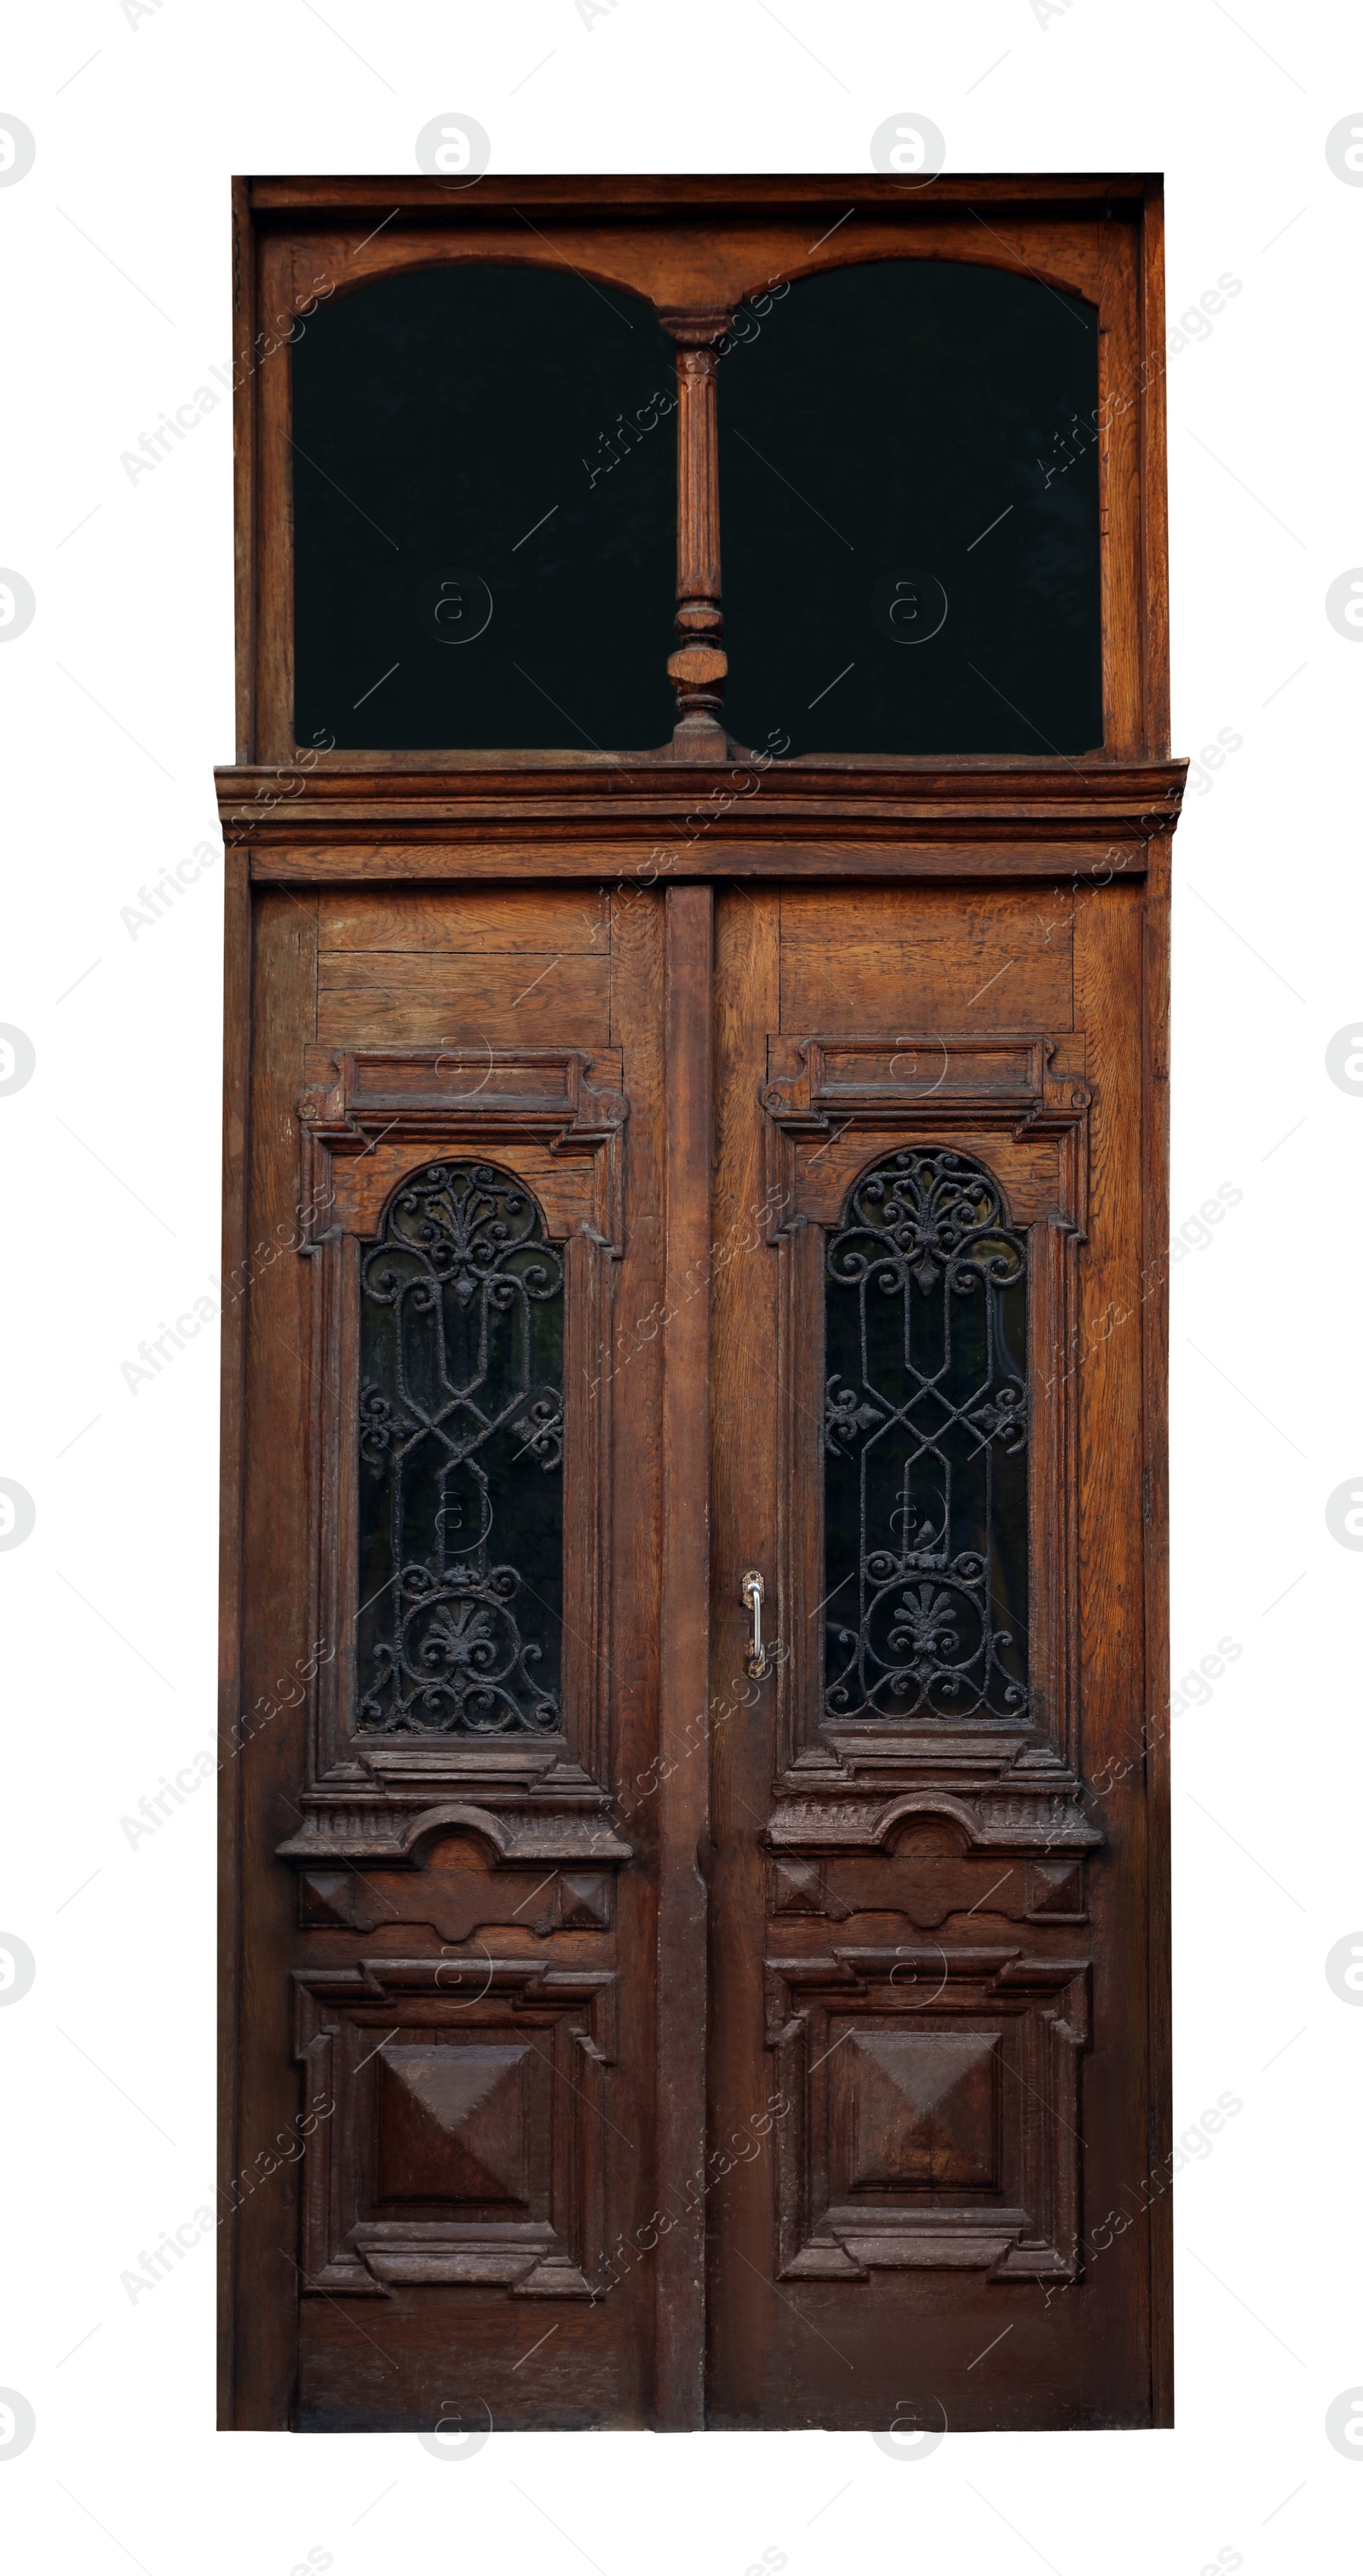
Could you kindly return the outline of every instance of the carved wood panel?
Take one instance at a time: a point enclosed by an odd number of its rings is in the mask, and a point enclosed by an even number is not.
[[[482,1947],[437,1958],[361,1958],[351,1965],[296,1970],[296,2056],[306,2069],[312,2098],[333,2105],[305,2143],[303,2216],[304,2280],[307,2291],[381,2295],[410,2284],[503,2285],[516,2296],[589,2298],[598,2280],[604,2247],[602,2130],[608,2066],[613,2057],[614,1974],[517,1957],[496,1959]]]
[[[1184,773],[1167,755],[1159,183],[939,178],[925,197],[880,180],[497,180],[458,196],[429,179],[236,183],[241,762],[218,776],[230,877],[228,1180],[225,1553],[224,1864],[228,2061],[223,2164],[295,2118],[288,1959],[306,2098],[330,2103],[305,2151],[223,2226],[227,2425],[406,2430],[431,2424],[456,2360],[502,2424],[861,2425],[884,2420],[911,2350],[958,2427],[1169,2421],[1166,2219],[1126,2232],[1067,2300],[1000,2300],[994,2285],[1076,2282],[1082,2132],[1094,2212],[1159,2146],[1168,2111],[1160,1738],[1085,1819],[1081,1759],[1133,1741],[1164,1688],[1162,1437],[1166,940],[1170,845]],[[298,754],[293,743],[289,359],[262,360],[255,332],[324,266],[344,289],[430,260],[525,257],[526,215],[594,278],[646,294],[682,346],[676,740],[655,752]],[[1095,302],[1103,357],[1105,752],[1084,761],[755,757],[725,739],[710,330],[777,276],[900,254],[998,262]],[[485,1157],[533,1189],[573,1274],[572,1583],[595,1673],[571,1680],[561,1744],[364,1741],[344,1668],[353,1516],[339,1391],[353,1365],[355,1264],[394,1186],[436,1154]],[[803,1646],[820,1547],[796,1383],[822,1393],[817,1235],[879,1152],[946,1145],[985,1164],[1029,1246],[1033,1315],[1035,1690],[1028,1728],[828,1735]],[[744,1692],[740,1571],[763,1561],[778,1625],[773,1678]],[[705,2069],[717,2137],[779,2100],[764,2146],[708,2188]],[[293,1259],[301,1086],[306,1085],[307,1259]],[[1119,1298],[1138,1316],[1125,1339],[1095,1345],[1092,1325]],[[357,2332],[349,2297],[379,2300],[383,2356]],[[309,1683],[308,1713],[270,1698],[282,1669]],[[1096,2020],[1081,2102],[1091,1949]],[[974,2363],[1009,2313],[1023,2330]],[[660,2200],[687,2216],[652,2243]],[[537,2323],[517,2295],[561,2300]]]
[[[910,1789],[930,1811],[929,1778],[978,1842],[1094,1841],[1078,1805],[1074,1376],[1067,1364],[1086,1214],[1088,1091],[1081,1039],[1025,1035],[970,1036],[918,1032],[896,1040],[831,1036],[769,1038],[764,1130],[769,1237],[780,1261],[778,1578],[782,1648],[776,1686],[780,1789],[769,1832],[774,1843],[809,1848],[881,1844]],[[860,1176],[903,1148],[955,1148],[995,1186],[1004,1223],[1027,1241],[1028,1699],[1024,1715],[993,1712],[952,1725],[939,1716],[840,1720],[824,1706],[817,1614],[824,1590],[823,1509],[825,1247]]]
[[[784,2094],[797,2108],[782,2128],[775,2170],[775,2206],[782,2279],[851,2280],[885,2268],[980,2269],[992,2280],[1072,2280],[1078,2269],[1080,2171],[1078,2057],[1089,2041],[1087,1961],[1032,1956],[1004,1947],[946,1948],[834,1946],[824,1957],[768,1959],[769,2031]]]
[[[1086,1919],[1083,1858],[967,1857],[959,1836],[935,1818],[900,1836],[883,1856],[772,1857],[769,1863],[769,1916],[820,1916],[838,1924],[862,1913],[901,1914],[920,1929],[936,1930],[953,1917],[968,1918],[983,1910],[1015,1921],[1076,1923]]]
[[[317,1636],[333,1642],[313,1683],[312,1754],[302,1828],[284,1846],[290,1857],[395,1858],[437,1821],[443,1794],[552,1817],[553,1857],[620,1859],[624,1848],[604,1818],[609,1650],[606,1582],[612,1268],[623,1242],[623,1135],[628,1114],[618,1051],[523,1047],[513,1052],[455,1045],[436,1050],[373,1049],[341,1053],[331,1082],[301,1096],[303,1244],[314,1270],[314,1566]],[[563,1650],[561,1731],[529,1736],[380,1736],[359,1703],[356,1649],[359,1442],[356,1427],[361,1259],[400,1183],[440,1158],[462,1154],[527,1185],[543,1213],[549,1243],[561,1247],[565,1308],[563,1428]]]
[[[489,1855],[485,1845],[468,1833],[438,1835],[427,1852],[419,1847],[411,1869],[304,1868],[299,1872],[299,1924],[304,1929],[339,1929],[368,1933],[391,1927],[426,1925],[444,1941],[459,1944],[487,1926],[515,1927],[539,1937],[560,1930],[610,1930],[615,1918],[615,1872],[609,1868],[516,1867]]]

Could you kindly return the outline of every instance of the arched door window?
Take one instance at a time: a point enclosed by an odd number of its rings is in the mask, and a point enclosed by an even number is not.
[[[567,268],[474,260],[417,268],[321,302],[292,349],[295,738],[332,749],[662,751],[677,708],[725,724],[731,745],[798,755],[1073,755],[1102,746],[1097,309],[1039,278],[959,260],[888,256],[781,283],[752,303],[687,321]]]
[[[730,731],[756,744],[779,724],[796,753],[1076,754],[1103,744],[1099,551],[1097,310],[1078,296],[1000,269],[929,259],[883,259],[798,280],[749,342],[736,344],[719,369],[718,405]]]
[[[673,349],[647,304],[566,269],[464,261],[390,277],[320,305],[292,352],[296,739],[348,749],[560,748],[583,752],[661,742],[671,729],[672,694],[666,671],[673,605],[677,403]]]

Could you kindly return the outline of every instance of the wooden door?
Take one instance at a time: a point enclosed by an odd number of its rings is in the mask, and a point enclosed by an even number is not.
[[[709,891],[343,890],[302,898],[285,886],[260,896],[255,910],[244,1427],[241,1809],[243,2130],[228,2187],[254,2324],[237,2357],[242,2408],[313,2428],[646,2421],[655,2401],[655,2278],[654,2144],[703,2099],[703,1920],[659,1857],[686,1844],[685,1792],[657,1751],[704,1697],[705,1335],[669,1281],[705,1251]],[[655,2100],[658,1992],[674,2018]],[[700,2293],[695,2261],[670,2311],[680,2326]]]
[[[1157,182],[878,182],[803,181],[489,181],[464,194],[425,180],[238,184],[240,761],[218,775],[229,868],[223,1719],[223,2424],[252,2429],[1079,2427],[1171,2421],[1164,1773],[1165,988],[1170,844],[1183,778],[1166,745]],[[900,325],[975,354],[930,450],[956,601],[946,649],[942,581],[904,554],[916,487],[877,384]],[[1036,457],[956,439],[999,356],[1096,391],[1092,438]],[[839,356],[872,376],[827,432],[836,525],[796,543],[770,445]],[[633,369],[636,437],[507,465],[522,418],[590,424]],[[497,340],[506,277],[507,348],[545,358],[556,403],[511,402]],[[1003,574],[979,575],[974,524],[1022,469]],[[671,658],[635,651],[675,547]],[[738,325],[792,296],[759,364]],[[663,701],[670,738],[623,750]],[[1001,422],[1048,417],[1050,379]],[[464,517],[440,518],[447,455]],[[876,435],[865,495],[848,460]]]
[[[1128,1753],[1141,1736],[1145,1624],[1141,1010],[1143,895],[1129,888],[1081,908],[1047,890],[786,888],[720,898],[716,948],[716,1171],[714,1361],[714,2124],[735,2164],[716,2200],[711,2265],[712,2421],[861,2425],[869,2409],[932,2429],[1140,2422],[1152,2402],[1148,1924],[1141,1786]],[[768,1602],[767,1676],[743,1687],[752,1642],[741,1582],[760,1572]],[[743,2152],[744,2113],[761,2098],[778,2113],[761,2156]]]

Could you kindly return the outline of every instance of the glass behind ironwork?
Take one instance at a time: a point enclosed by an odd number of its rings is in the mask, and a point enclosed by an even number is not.
[[[1028,1715],[1026,1240],[1005,1223],[999,1190],[982,1166],[952,1151],[907,1149],[881,1162],[854,1186],[826,1253],[825,1522],[825,1713],[828,1719],[1021,1719]]]
[[[674,711],[666,671],[675,589],[675,359],[648,305],[568,272],[474,263],[404,273],[320,305],[292,352],[295,575],[296,740],[350,748],[650,748],[670,738]]]
[[[358,1722],[363,1731],[471,1736],[553,1733],[561,1723],[563,1364],[563,1264],[535,1199],[511,1174],[480,1162],[440,1162],[404,1180],[388,1202],[378,1235],[362,1252],[360,1324]]]
[[[1073,754],[1102,744],[1096,310],[1040,281],[982,267],[905,258],[831,271],[778,291],[765,315],[742,314],[718,364],[726,644],[730,663],[725,720],[738,740],[758,745],[782,727],[795,752]]]

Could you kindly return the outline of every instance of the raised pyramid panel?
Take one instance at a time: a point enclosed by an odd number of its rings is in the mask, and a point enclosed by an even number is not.
[[[848,2184],[852,2189],[887,2185],[991,2187],[997,2183],[996,2102],[999,2034],[860,2030],[850,2034],[845,2078],[849,2099]]]
[[[525,2042],[497,2044],[454,2043],[433,2047],[401,2045],[384,2048],[378,2060],[378,2199],[526,2204],[529,2197],[526,2081],[532,2052]]]

